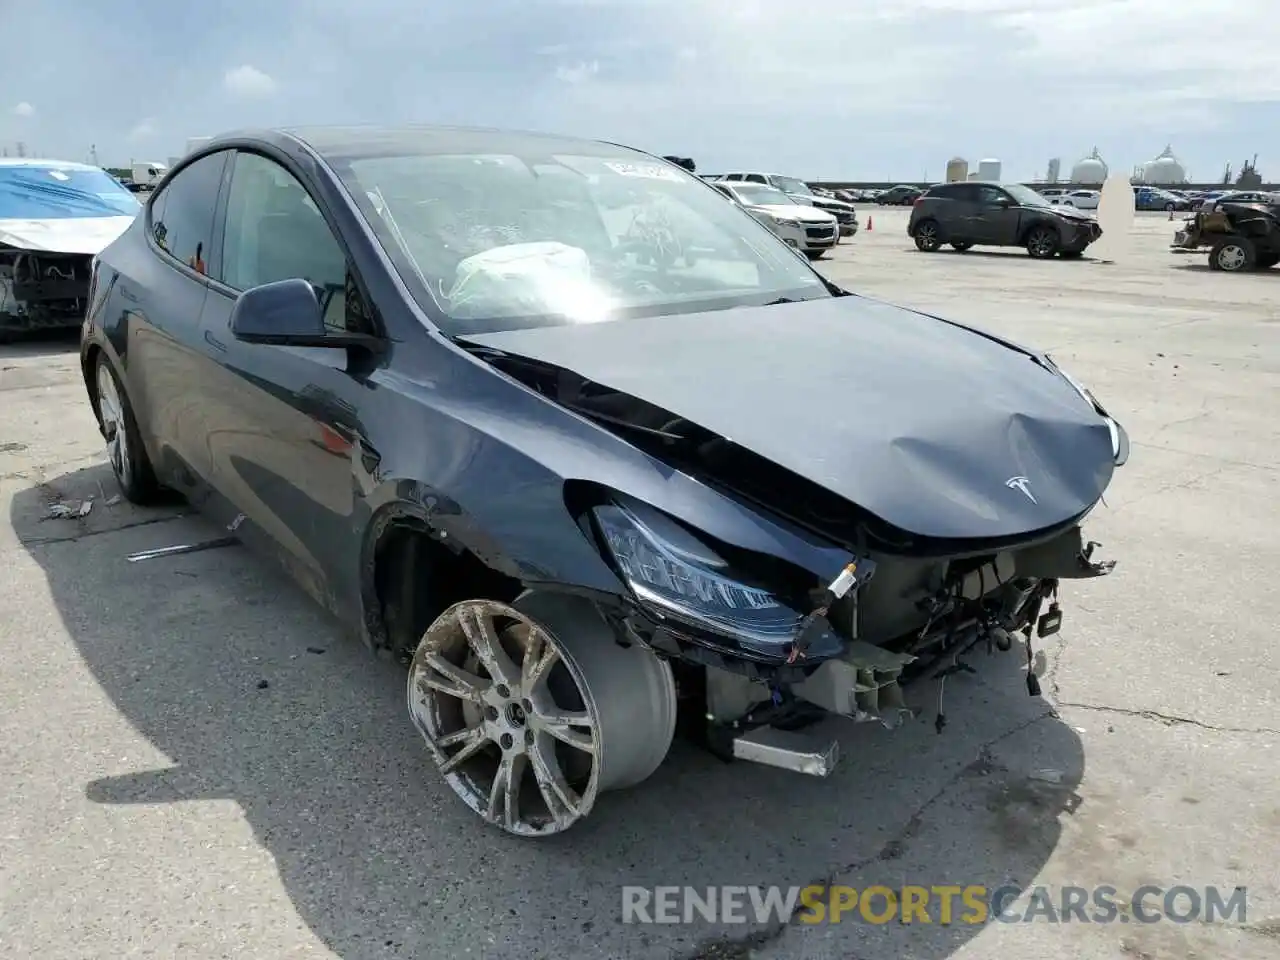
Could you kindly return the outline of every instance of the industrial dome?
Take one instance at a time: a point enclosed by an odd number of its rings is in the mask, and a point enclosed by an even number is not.
[[[1142,165],[1142,178],[1144,182],[1151,184],[1174,184],[1187,182],[1186,172],[1184,168],[1171,151],[1171,146],[1167,145],[1164,151],[1155,158]]]
[[[1102,183],[1107,179],[1108,169],[1095,146],[1090,155],[1077,162],[1072,169],[1071,181],[1075,183],[1096,184]]]

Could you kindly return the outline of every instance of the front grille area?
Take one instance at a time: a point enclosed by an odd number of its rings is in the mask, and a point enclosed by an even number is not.
[[[805,233],[808,239],[821,240],[830,239],[834,238],[835,230],[833,226],[817,226],[815,227],[806,227]]]

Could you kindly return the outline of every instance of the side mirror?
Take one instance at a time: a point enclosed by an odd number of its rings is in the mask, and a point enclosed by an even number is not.
[[[287,279],[257,286],[241,293],[233,308],[230,322],[232,334],[242,342],[263,344],[320,346],[325,344],[316,342],[328,338],[321,307],[314,288],[308,281],[301,279]]]
[[[1012,205],[1012,201],[1006,198],[997,201],[996,204],[999,208],[1004,209],[1009,209]]]
[[[325,326],[323,311],[315,289],[308,281],[298,278],[271,282],[244,291],[237,299],[231,313],[230,326],[233,336],[240,342],[284,346],[343,349],[353,347],[376,349],[381,341],[367,334],[332,331]]]

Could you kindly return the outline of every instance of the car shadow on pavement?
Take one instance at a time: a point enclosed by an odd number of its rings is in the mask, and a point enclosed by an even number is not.
[[[32,357],[62,355],[79,351],[80,327],[70,329],[11,334],[7,337],[0,337],[0,364],[6,360]]]
[[[909,692],[922,715],[898,730],[835,722],[844,758],[840,769],[825,781],[743,763],[726,764],[680,742],[657,773],[641,787],[603,797],[591,818],[564,835],[541,841],[515,840],[483,825],[443,784],[405,713],[405,667],[373,657],[273,568],[238,546],[130,564],[128,553],[218,534],[197,518],[120,503],[78,519],[43,521],[51,493],[69,499],[115,485],[105,464],[72,472],[17,494],[11,524],[47,580],[49,592],[77,652],[113,705],[172,765],[65,784],[65,789],[107,806],[234,800],[274,864],[298,915],[331,952],[347,960],[399,957],[701,958],[898,956],[942,960],[974,936],[996,936],[981,925],[873,924],[855,916],[838,925],[774,924],[766,916],[743,925],[622,923],[622,886],[801,885],[1025,885],[1035,881],[1076,807],[1084,763],[1079,736],[1025,689],[1022,648],[973,659],[978,672],[946,679],[946,729],[936,733],[937,683]],[[203,864],[200,845],[184,853],[192,871],[241,870],[240,864]]]
[[[970,258],[995,259],[1018,259],[1034,261],[1023,248],[993,249],[959,251],[947,247],[943,247],[927,255],[930,256],[946,256]],[[1056,256],[1039,262],[1048,262],[1068,264],[1075,264],[1097,262],[1096,258],[1087,255],[1076,258],[1064,258]],[[902,248],[905,252],[919,253],[913,245]]]

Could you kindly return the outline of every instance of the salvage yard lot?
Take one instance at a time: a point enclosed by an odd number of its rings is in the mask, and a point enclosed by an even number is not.
[[[181,508],[144,511],[116,502],[70,343],[0,348],[0,485],[9,522],[1,532],[0,688],[0,955],[46,959],[114,958],[630,958],[1064,958],[1265,958],[1280,949],[1280,673],[1272,576],[1280,564],[1280,269],[1236,277],[1208,272],[1203,257],[1168,253],[1174,223],[1139,215],[1129,256],[1117,263],[1033,261],[1017,249],[917,254],[905,234],[907,211],[864,209],[875,221],[818,265],[830,277],[859,292],[978,324],[1049,351],[1126,425],[1135,445],[1088,531],[1119,564],[1113,577],[1067,586],[1063,634],[1043,649],[1044,700],[1027,697],[1016,651],[947,681],[947,730],[933,732],[933,688],[914,691],[923,716],[902,731],[844,726],[842,769],[825,782],[745,764],[727,766],[683,745],[641,789],[607,796],[595,815],[566,836],[543,842],[519,841],[484,828],[439,780],[403,709],[403,668],[370,657],[275,571],[236,548],[129,564],[128,553],[214,535]],[[1110,885],[1128,894],[1143,884],[1248,887],[1248,927],[1192,923],[942,926],[794,925],[784,931],[620,924],[622,885],[804,884],[822,880],[848,885]],[[84,518],[45,519],[52,500],[96,501]]]

